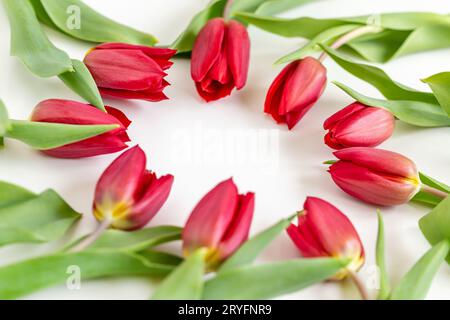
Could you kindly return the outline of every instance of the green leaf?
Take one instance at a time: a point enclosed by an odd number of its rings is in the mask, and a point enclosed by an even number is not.
[[[196,38],[198,34],[205,24],[211,19],[222,16],[224,8],[226,4],[227,0],[213,0],[206,8],[195,15],[185,30],[175,41],[171,46],[172,48],[176,49],[179,53],[183,53],[190,52],[192,49]]]
[[[446,113],[450,116],[450,72],[444,72],[432,76],[423,80],[423,81],[429,85],[433,92],[436,98]]]
[[[106,112],[103,101],[97,86],[90,72],[83,62],[78,60],[72,60],[74,70],[71,72],[67,72],[59,75],[59,78],[72,90],[91,104],[101,110]]]
[[[310,3],[319,1],[321,0],[267,0],[258,7],[255,12],[260,15],[272,15],[284,12],[296,7],[304,5]],[[241,0],[242,3],[248,0]]]
[[[435,275],[444,261],[450,250],[450,245],[448,241],[444,240],[437,244],[424,255],[402,279],[397,287],[393,291],[391,297],[392,300],[420,300],[425,299]]]
[[[322,45],[323,50],[339,65],[345,70],[360,79],[369,83],[379,90],[387,100],[406,100],[419,101],[428,103],[437,104],[437,101],[433,94],[425,92],[421,92],[410,88],[393,80],[382,70],[376,67],[364,64],[357,63],[349,59],[349,58],[333,49]]]
[[[431,13],[422,13],[411,12],[407,13],[389,13],[380,15],[380,26],[384,28],[383,32],[362,37],[349,42],[343,49],[348,50],[369,61],[376,62],[386,62],[396,57],[417,52],[450,47],[450,39],[447,35],[450,31],[450,16]],[[286,37],[301,37],[311,40],[329,29],[348,24],[366,25],[372,16],[367,16],[327,19],[320,19],[305,17],[290,19],[285,19],[243,12],[239,12],[235,15],[241,20],[267,31]]]
[[[15,120],[11,120],[11,128],[7,133],[6,137],[7,137],[19,140],[38,150],[46,150],[62,146],[87,139],[112,130],[117,128],[117,125],[76,125],[49,123]]]
[[[0,147],[3,146],[3,139],[8,129],[9,130],[10,128],[10,122],[7,109],[2,100],[0,98]]]
[[[445,113],[439,105],[417,101],[395,100],[383,100],[371,98],[361,94],[350,88],[338,82],[332,82],[335,84],[353,98],[358,101],[369,106],[384,108],[391,112],[400,120],[409,124],[421,127],[439,127],[450,126],[450,118]]]
[[[270,243],[282,232],[290,225],[292,219],[283,219],[281,221],[256,235],[243,244],[232,256],[228,258],[225,262],[220,268],[219,273],[223,272],[246,265],[251,264]]]
[[[292,61],[301,59],[314,53],[321,49],[319,44],[324,44],[331,45],[338,37],[343,35],[361,26],[360,25],[354,24],[348,24],[344,25],[340,25],[327,29],[313,38],[305,45],[301,48],[281,58],[274,63],[277,64],[287,63]]]
[[[20,58],[25,65],[36,75],[40,77],[49,77],[73,70],[72,63],[68,55],[63,51],[55,47],[49,40],[43,31],[35,14],[32,6],[28,0],[2,0],[10,21],[11,31],[11,54]]]
[[[35,195],[19,187],[4,182],[0,184],[0,190],[6,192],[2,197],[10,196],[10,199],[3,199],[0,209],[0,246],[15,243],[39,243],[52,241],[62,236],[65,232],[81,215],[75,211],[53,190],[48,190],[39,195]]]
[[[0,181],[0,209],[22,202],[29,200],[36,197],[36,194],[32,193],[32,192],[21,187],[4,181]]]
[[[267,15],[280,13],[299,6],[315,1],[316,0],[234,0],[231,6],[230,11],[230,16],[232,16],[237,12],[256,12],[261,15],[265,14]]]
[[[197,300],[201,299],[203,290],[203,277],[205,269],[205,257],[208,251],[204,249],[199,249],[190,256],[176,269],[164,280],[152,297],[153,300]]]
[[[378,300],[385,300],[389,298],[390,292],[390,285],[389,274],[388,276],[385,260],[385,243],[384,226],[383,217],[380,211],[378,211],[378,231],[376,247],[376,263],[379,269],[380,273],[380,287],[378,295]]]
[[[100,250],[104,251],[109,250],[117,251],[117,250],[137,252],[165,243],[181,239],[181,234],[182,228],[170,226],[157,226],[159,227],[147,228],[131,232],[116,230],[108,230],[97,239],[87,250]],[[82,239],[79,239],[78,241],[64,250],[68,250]]]
[[[432,208],[436,207],[442,200],[441,198],[424,191],[420,191],[410,200],[412,201],[420,203],[428,206]]]
[[[91,252],[67,253],[61,253],[28,260],[0,268],[0,299],[14,299],[19,298],[45,288],[51,287],[69,281],[71,276],[77,269],[82,280],[108,277],[129,276],[140,276],[163,277],[169,273],[174,269],[174,265],[167,265],[156,263],[150,259],[150,255],[144,256],[137,254],[124,252],[98,251],[89,251]]]
[[[431,187],[435,188],[444,192],[450,193],[450,186],[446,185],[446,184],[439,181],[421,172],[419,172],[420,181],[424,184]]]
[[[330,258],[322,258],[318,259],[300,259],[273,263],[255,266],[246,266],[220,273],[215,277],[209,280],[205,283],[204,294],[203,298],[209,300],[225,300],[246,299],[250,300],[259,299],[268,299],[297,291],[332,277],[348,264],[348,262]]]
[[[102,15],[84,3],[80,0],[31,0],[38,14],[39,19],[44,23],[75,38],[86,41],[99,43],[108,42],[122,42],[152,46],[158,41],[154,36],[141,32],[132,28],[116,22]],[[123,8],[126,9],[125,3]]]
[[[430,213],[425,216],[419,221],[419,225],[422,232],[430,244],[434,246],[443,241],[450,241],[450,196],[440,202]],[[450,254],[447,258],[447,261],[450,265]]]

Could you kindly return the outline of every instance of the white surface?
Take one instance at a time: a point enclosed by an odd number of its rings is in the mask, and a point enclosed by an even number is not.
[[[150,168],[160,174],[171,173],[175,175],[174,189],[165,207],[151,223],[183,225],[192,208],[204,193],[221,181],[233,175],[241,191],[256,191],[257,203],[252,234],[300,209],[307,194],[321,197],[334,204],[349,216],[358,230],[365,245],[367,261],[361,277],[369,278],[374,264],[374,250],[377,226],[375,208],[348,197],[333,184],[322,162],[332,158],[331,150],[323,144],[323,120],[352,101],[343,92],[330,85],[321,100],[292,132],[276,124],[262,112],[266,90],[281,67],[272,64],[276,59],[298,47],[300,39],[285,39],[251,28],[252,48],[251,68],[247,87],[228,98],[207,105],[200,101],[194,89],[187,60],[178,60],[169,72],[172,85],[167,91],[171,100],[159,103],[108,101],[111,105],[121,108],[134,122],[130,129],[130,137],[147,152]],[[6,148],[0,151],[0,179],[19,184],[38,192],[50,187],[60,192],[74,208],[85,213],[82,229],[86,232],[95,226],[90,210],[94,186],[99,175],[117,154],[75,161],[51,159],[29,149],[26,145],[8,139]],[[192,17],[209,0],[132,0],[125,2],[118,0],[88,0],[89,4],[109,17],[156,35],[163,44],[172,42]],[[0,6],[0,95],[8,106],[11,116],[18,119],[26,118],[39,101],[49,98],[79,99],[57,79],[42,80],[31,75],[16,58],[9,57],[9,28],[4,11]],[[418,228],[418,219],[429,211],[413,204],[382,210],[385,214],[388,268],[394,284],[429,247]],[[420,130],[398,123],[394,136],[381,147],[403,153],[416,161],[420,170],[450,183],[449,155],[450,143],[448,128]],[[329,0],[292,11],[287,16],[306,15],[324,17],[369,14],[392,11],[419,11],[450,12],[450,0],[377,0]],[[29,297],[35,299],[148,299],[153,287],[151,281],[143,279],[116,279],[84,282],[80,291],[71,291],[62,286],[44,290]],[[450,69],[449,49],[403,57],[385,65],[384,69],[397,80],[414,87],[427,88],[418,80],[435,73]],[[358,295],[350,284],[325,283],[282,298],[291,299],[356,299]],[[298,257],[298,252],[286,235],[282,235],[264,254],[264,260],[277,260]],[[0,265],[44,252],[48,247],[14,246],[0,250]],[[428,298],[450,299],[450,267],[443,265],[431,288]],[[326,61],[330,80],[336,79],[368,94],[377,94],[374,89],[345,73],[331,61]],[[53,41],[75,58],[82,58],[89,45],[48,30]],[[239,143],[225,143],[233,135],[237,135]],[[258,144],[255,149],[251,136],[256,134]],[[177,244],[170,249],[178,253]],[[191,153],[196,157],[183,155]]]

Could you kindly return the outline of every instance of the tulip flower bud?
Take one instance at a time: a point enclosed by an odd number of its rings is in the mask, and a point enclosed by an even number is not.
[[[114,108],[106,107],[106,113],[90,105],[68,100],[51,99],[43,101],[35,107],[31,116],[31,121],[38,122],[84,125],[117,125],[117,129],[112,130],[94,137],[53,149],[41,151],[50,156],[60,158],[78,158],[89,157],[118,152],[128,147],[125,143],[130,141],[126,131],[131,122],[122,112]]]
[[[370,107],[358,102],[355,102],[336,113],[325,121],[324,125],[324,129],[329,131],[325,137],[325,143],[330,147],[334,149],[341,149],[349,147],[374,147],[380,144],[386,140],[392,135],[395,125],[395,117],[388,111],[382,108]]]
[[[344,191],[350,195],[361,200],[372,204],[384,206],[390,206],[402,204],[409,202],[420,190],[421,184],[418,172],[415,164],[409,159],[397,153],[385,150],[360,147],[354,147],[341,150],[333,154],[340,160],[330,166],[329,171],[335,183]]]
[[[311,57],[307,57],[293,62],[286,66],[273,82],[267,94],[265,105],[265,113],[270,114],[277,123],[286,123],[289,129],[293,128],[313,106],[321,96],[326,86],[327,78],[327,73],[326,69],[319,60]]]
[[[184,254],[188,255],[201,248],[208,249],[206,261],[210,269],[214,269],[222,262],[239,248],[241,244],[247,240],[253,216],[254,206],[254,194],[239,195],[237,188],[232,179],[229,179],[219,184],[206,195],[197,205],[191,214],[185,226],[182,236]]]
[[[164,88],[169,84],[164,78],[167,74],[163,71],[169,68],[173,64],[169,60],[177,51],[166,48],[160,48],[120,43],[105,43],[94,48],[88,52],[84,60],[87,67],[91,73],[102,95],[106,97],[126,99],[135,99],[151,101],[155,102],[167,99],[167,96],[163,92]]]
[[[333,280],[341,280],[348,276],[348,272],[356,272],[361,268],[365,261],[365,255],[363,246],[358,234],[351,222],[341,211],[326,201],[313,197],[308,197],[304,204],[304,210],[299,216],[297,226],[293,224],[287,229],[287,233],[305,258],[332,257],[341,258],[351,260],[346,268],[333,277]]]
[[[146,155],[140,147],[136,146],[126,151],[120,156],[107,168],[98,181],[95,192],[95,197],[93,206],[94,214],[98,221],[103,222],[106,218],[109,222],[109,225],[113,228],[124,230],[135,230],[144,227],[157,213],[166,201],[170,193],[174,178],[171,174],[157,178],[155,173],[146,170]]]
[[[220,99],[231,94],[231,92],[235,87],[239,90],[245,86],[247,79],[249,65],[250,47],[250,41],[247,30],[242,24],[234,20],[226,21],[222,18],[216,18],[209,21],[203,28],[198,35],[192,50],[191,67],[191,72],[192,78],[195,82],[198,93],[207,102]]]

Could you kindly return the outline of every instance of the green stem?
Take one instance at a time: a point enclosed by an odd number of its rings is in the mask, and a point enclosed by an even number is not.
[[[351,41],[357,38],[367,34],[373,33],[377,33],[383,30],[381,27],[374,25],[366,25],[355,29],[344,35],[335,41],[331,46],[331,48],[336,49],[340,48],[341,47]],[[328,55],[326,52],[323,52],[319,58],[319,62],[323,62]]]
[[[224,9],[223,16],[225,19],[229,19],[231,12],[231,10],[234,0],[228,0],[226,4]]]
[[[92,245],[105,231],[111,227],[111,219],[105,219],[99,223],[96,230],[77,244],[71,248],[70,248],[69,252],[73,253],[82,251],[86,249]]]
[[[446,199],[449,194],[445,192],[432,187],[426,185],[422,185],[421,190],[422,191],[429,194],[433,195],[442,199]]]
[[[359,292],[361,296],[362,300],[370,300],[370,298],[366,287],[361,279],[358,275],[358,274],[353,271],[349,270],[349,274],[351,279],[355,285]]]

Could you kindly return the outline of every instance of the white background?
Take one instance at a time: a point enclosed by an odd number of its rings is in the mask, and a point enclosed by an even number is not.
[[[172,85],[167,91],[170,100],[158,103],[113,101],[107,103],[124,110],[134,122],[129,131],[134,143],[138,143],[147,152],[150,168],[161,174],[172,173],[176,177],[173,191],[167,203],[150,225],[166,224],[183,225],[190,211],[199,199],[218,182],[233,176],[241,191],[256,191],[257,203],[252,234],[300,209],[307,195],[322,197],[334,204],[350,217],[359,232],[365,246],[367,257],[365,268],[361,272],[362,278],[370,278],[368,271],[374,264],[374,250],[377,226],[376,208],[356,201],[339,190],[332,182],[322,162],[332,158],[331,151],[323,142],[322,122],[333,113],[353,101],[330,83],[322,99],[293,131],[277,125],[262,112],[266,90],[281,68],[272,64],[279,57],[297,48],[303,41],[299,39],[285,39],[251,28],[252,56],[248,86],[230,97],[210,104],[203,103],[197,95],[190,77],[189,60],[176,60],[168,78]],[[112,155],[80,160],[61,160],[48,158],[15,141],[8,140],[5,149],[0,151],[0,179],[19,184],[39,193],[49,187],[56,189],[78,211],[85,213],[80,232],[87,232],[96,226],[90,211],[95,183],[102,171],[118,155]],[[193,17],[209,0],[88,0],[89,4],[111,18],[157,36],[163,44],[171,43]],[[17,59],[9,56],[9,28],[4,10],[0,6],[0,95],[9,108],[10,115],[17,119],[26,119],[36,103],[49,98],[79,99],[57,79],[40,80],[27,71]],[[418,227],[418,221],[429,209],[415,205],[382,209],[385,215],[388,266],[394,285],[429,247]],[[450,129],[444,128],[422,130],[398,123],[394,136],[383,144],[383,148],[400,152],[415,160],[421,171],[449,183]],[[450,0],[328,0],[291,11],[286,16],[329,17],[368,14],[393,11],[430,11],[444,13],[450,12]],[[31,295],[30,299],[147,299],[156,285],[150,279],[132,278],[83,282],[81,291],[70,291],[62,285]],[[413,87],[426,89],[419,79],[450,69],[449,49],[402,57],[382,67],[397,80]],[[288,299],[356,299],[358,295],[350,283],[324,283],[284,297]],[[298,251],[283,233],[264,254],[263,260],[280,260],[298,257]],[[50,246],[13,246],[0,250],[0,264],[5,264],[50,250]],[[331,61],[326,61],[330,80],[338,80],[368,95],[378,95],[375,90],[344,72]],[[47,30],[52,40],[74,58],[81,59],[90,45]],[[450,299],[450,267],[443,265],[432,286],[428,298]],[[237,156],[238,145],[227,146],[224,139],[237,134],[244,151]],[[259,132],[258,147],[252,150],[253,141],[247,137]],[[179,253],[179,243],[169,247],[175,253]],[[276,140],[266,140],[267,134]],[[197,157],[190,159],[189,152]]]

